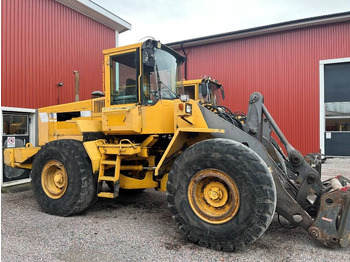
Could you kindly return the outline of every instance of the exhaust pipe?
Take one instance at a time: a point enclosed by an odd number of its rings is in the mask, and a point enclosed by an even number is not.
[[[75,70],[73,70],[73,73],[75,77],[75,102],[79,101],[79,72]]]

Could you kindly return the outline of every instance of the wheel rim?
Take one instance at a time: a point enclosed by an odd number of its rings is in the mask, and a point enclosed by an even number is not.
[[[222,224],[227,222],[233,218],[237,214],[240,203],[239,190],[234,180],[227,174],[225,172],[213,169],[206,169],[200,171],[193,176],[189,184],[188,193],[189,202],[192,209],[198,217],[207,222],[213,224]]]
[[[65,168],[61,162],[56,160],[49,160],[45,165],[42,171],[41,177],[42,187],[44,191],[49,197],[53,199],[57,199],[63,196],[67,188],[68,182],[68,178],[67,173]]]

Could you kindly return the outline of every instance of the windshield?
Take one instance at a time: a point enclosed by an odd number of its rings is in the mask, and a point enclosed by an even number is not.
[[[143,91],[141,95],[143,96],[142,100],[143,104],[152,104],[156,103],[160,99],[168,99],[172,100],[177,98],[177,95],[183,92],[183,88],[181,88],[181,72],[180,68],[175,57],[169,53],[160,49],[154,48],[151,50],[144,50],[144,59],[148,60],[144,64],[143,71]],[[148,58],[152,55],[152,59]]]

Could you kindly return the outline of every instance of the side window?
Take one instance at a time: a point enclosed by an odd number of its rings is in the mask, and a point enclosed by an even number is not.
[[[192,99],[195,99],[195,87],[194,85],[192,86],[185,86],[184,89],[186,95],[190,95],[188,96]]]
[[[154,72],[154,68],[150,66],[144,65],[143,72],[143,83],[141,97],[142,95],[142,104],[147,105],[151,105],[156,103],[159,99],[157,83],[156,77]]]
[[[111,105],[120,104],[138,103],[137,73],[138,65],[137,59],[136,52],[129,53],[118,55],[111,57],[111,73],[110,80],[111,78],[110,88],[111,88],[110,92],[111,96],[110,100]]]

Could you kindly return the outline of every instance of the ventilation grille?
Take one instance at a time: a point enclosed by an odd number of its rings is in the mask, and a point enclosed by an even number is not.
[[[100,100],[94,101],[94,113],[100,113],[102,112],[102,108],[105,107],[105,100],[103,99],[104,100]]]

